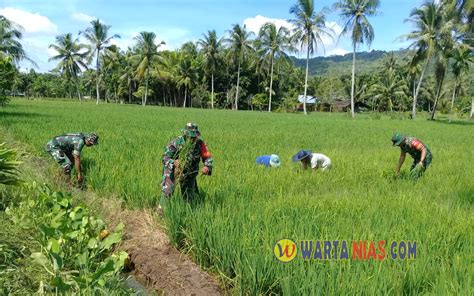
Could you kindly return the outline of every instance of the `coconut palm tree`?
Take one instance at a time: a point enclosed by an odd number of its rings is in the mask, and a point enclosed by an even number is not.
[[[211,74],[211,108],[214,109],[214,75],[216,70],[217,62],[218,55],[222,45],[222,39],[218,39],[215,29],[211,31],[208,31],[208,35],[204,35],[204,38],[199,40],[198,43],[202,48],[202,52],[204,56],[206,68]]]
[[[309,58],[318,48],[318,46],[322,46],[324,50],[323,37],[328,37],[332,38],[334,31],[326,26],[326,18],[325,20],[326,9],[321,10],[319,13],[316,13],[314,5],[314,0],[298,0],[296,4],[290,8],[290,12],[296,18],[289,21],[295,26],[293,38],[294,42],[300,45],[302,51],[304,46],[306,46],[306,69],[304,89],[304,100],[303,107],[305,116],[307,114],[306,107],[306,101],[308,84]]]
[[[378,82],[372,86],[371,90],[374,99],[384,103],[390,110],[392,113],[394,104],[396,101],[404,96],[408,90],[405,80],[400,78],[397,74],[395,69],[389,69],[383,72]]]
[[[409,16],[411,17],[405,21],[412,23],[414,30],[408,34],[401,36],[404,39],[414,41],[408,48],[415,50],[415,54],[412,60],[412,66],[415,66],[424,61],[425,62],[420,75],[419,81],[416,88],[413,100],[412,111],[412,118],[416,120],[416,112],[417,100],[424,76],[428,67],[432,61],[432,59],[440,50],[440,34],[446,31],[442,12],[443,6],[432,0],[428,0],[419,8],[413,9]]]
[[[418,63],[419,64],[413,63],[411,59],[410,61],[406,62],[402,68],[403,75],[405,75],[409,86],[410,86],[411,95],[412,101],[415,96],[417,84],[416,82],[418,77],[421,73],[421,65]]]
[[[132,102],[132,88],[134,83],[134,79],[135,65],[134,66],[131,56],[132,58],[132,53],[130,48],[122,58],[121,61],[122,68],[121,66],[121,75],[119,79],[122,81],[124,81],[128,90],[128,101],[130,105]]]
[[[442,20],[441,25],[437,33],[438,37],[435,68],[435,75],[437,86],[437,93],[430,120],[434,120],[439,100],[440,100],[443,86],[447,72],[449,60],[457,41],[462,39],[462,35],[463,27],[460,22],[460,15],[455,2],[446,1],[440,3]]]
[[[377,15],[377,11],[379,4],[379,0],[341,0],[333,6],[340,11],[340,16],[344,23],[344,26],[341,35],[350,35],[353,49],[352,74],[351,99],[351,109],[352,117],[355,118],[354,101],[355,71],[356,48],[358,44],[367,44],[369,48],[375,36],[373,28],[368,19],[368,17]]]
[[[280,27],[278,31],[274,23],[265,23],[261,28],[259,32],[258,39],[259,47],[265,60],[269,61],[270,69],[269,101],[268,111],[271,112],[271,106],[273,89],[272,86],[273,82],[274,60],[280,57],[284,58],[288,58],[286,52],[294,51],[294,47],[291,45],[290,38],[290,33],[288,29],[284,27]]]
[[[100,82],[100,69],[101,51],[107,50],[112,39],[121,37],[117,34],[109,36],[109,31],[111,27],[100,22],[101,21],[97,19],[90,22],[91,26],[92,27],[88,27],[85,31],[81,32],[84,36],[89,42],[93,48],[93,51],[91,51],[91,59],[95,56],[96,60],[96,76],[97,74],[96,83],[96,91],[97,99],[96,104],[98,104],[100,99],[100,92],[99,88]]]
[[[138,61],[138,66],[136,70],[136,79],[141,81],[145,80],[145,89],[144,100],[142,101],[142,105],[145,106],[147,101],[148,90],[148,86],[150,71],[155,63],[156,64],[159,60],[158,48],[165,43],[163,41],[156,45],[156,34],[152,32],[148,32],[142,31],[135,39],[137,43],[136,47],[137,53],[131,58]]]
[[[451,67],[454,78],[454,84],[451,104],[451,108],[449,121],[451,121],[452,113],[455,99],[458,92],[461,86],[462,77],[469,72],[470,63],[474,63],[474,58],[472,55],[472,51],[466,46],[461,45],[454,49],[451,56],[452,62]],[[473,107],[474,105],[474,97],[473,99]]]
[[[162,57],[159,62],[154,65],[159,68],[155,69],[155,70],[163,83],[168,90],[169,98],[169,102],[170,106],[177,106],[177,97],[176,92],[179,87],[177,86],[178,76],[178,66],[180,62],[180,54],[176,51],[166,51],[162,53]]]
[[[111,91],[115,102],[118,102],[119,97],[120,75],[120,71],[122,67],[121,59],[123,59],[123,55],[117,46],[113,45],[109,47],[106,53],[102,55],[102,76],[105,86],[106,90],[104,99],[106,100],[111,97]]]
[[[240,82],[240,78],[241,64],[249,52],[253,51],[251,38],[253,33],[247,31],[245,26],[241,27],[239,24],[235,24],[230,32],[230,38],[224,39],[230,46],[230,53],[238,65],[237,76],[237,80],[235,98],[235,110],[238,110],[238,103]]]
[[[176,81],[178,87],[184,87],[184,93],[183,108],[186,108],[188,90],[194,83],[196,79],[196,73],[191,60],[186,55],[182,55],[179,62],[177,72]],[[192,107],[192,101],[188,104]]]
[[[20,42],[23,36],[21,31],[22,27],[4,17],[5,16],[0,15],[0,53],[11,57],[14,62],[17,63],[22,60],[26,60],[30,61],[33,65],[37,65],[30,59],[29,59]]]
[[[56,50],[57,54],[49,59],[51,61],[59,61],[56,69],[60,71],[66,78],[67,82],[76,84],[76,86],[79,99],[82,102],[78,80],[78,76],[82,71],[82,69],[87,69],[86,59],[89,53],[88,48],[86,45],[78,43],[78,38],[74,39],[71,33],[56,36],[56,43],[49,46],[49,48]]]

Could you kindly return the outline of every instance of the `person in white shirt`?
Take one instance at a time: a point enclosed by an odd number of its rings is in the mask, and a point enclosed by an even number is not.
[[[295,162],[301,161],[302,165],[304,169],[310,167],[313,169],[320,169],[323,171],[330,169],[332,165],[330,158],[323,154],[319,153],[312,153],[312,151],[308,150],[301,150],[291,158]]]

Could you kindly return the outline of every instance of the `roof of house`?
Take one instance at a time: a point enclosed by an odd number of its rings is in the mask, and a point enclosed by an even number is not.
[[[309,95],[307,95],[306,98],[306,103],[309,104],[315,104],[317,100],[317,98]],[[298,101],[301,103],[304,103],[304,95],[299,95],[298,97]]]

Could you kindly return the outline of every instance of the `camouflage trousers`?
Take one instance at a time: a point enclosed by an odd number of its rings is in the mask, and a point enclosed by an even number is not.
[[[196,178],[198,174],[190,174],[185,177],[178,180],[183,198],[188,201],[192,199],[195,195],[199,194],[199,191]],[[161,204],[171,197],[174,191],[175,187],[176,180],[175,179],[174,172],[168,168],[163,168],[163,175],[161,184],[162,196],[160,203]]]
[[[418,166],[420,159],[414,159],[414,161],[410,169],[410,173],[413,179],[417,179],[422,176],[431,163],[432,161],[432,155],[430,151],[428,151],[423,162],[423,166],[422,168]]]
[[[46,144],[45,149],[61,167],[62,167],[65,174],[70,174],[73,164],[72,159],[73,159],[72,155],[68,155],[60,149],[55,147],[51,141]]]

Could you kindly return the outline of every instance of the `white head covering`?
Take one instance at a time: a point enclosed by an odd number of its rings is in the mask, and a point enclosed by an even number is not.
[[[280,165],[280,160],[278,155],[272,154],[270,157],[270,166],[273,167],[279,167]]]

